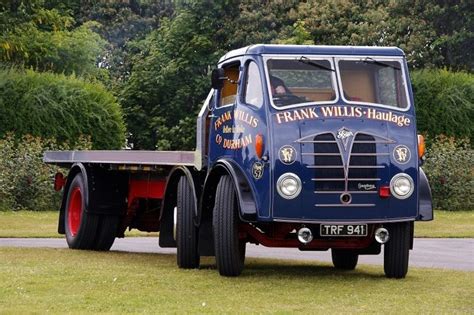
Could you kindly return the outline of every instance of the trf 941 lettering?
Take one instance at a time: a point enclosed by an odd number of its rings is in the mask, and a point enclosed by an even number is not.
[[[197,142],[195,151],[66,151],[45,153],[44,162],[69,167],[67,181],[58,173],[54,187],[65,190],[60,211],[59,233],[65,234],[70,248],[108,251],[117,237],[123,237],[126,228],[160,232],[159,245],[163,247],[177,247],[177,263],[180,268],[198,268],[201,256],[215,256],[218,269],[222,276],[237,276],[243,271],[246,243],[275,247],[291,247],[303,250],[331,250],[334,267],[342,269],[355,269],[359,255],[377,255],[384,247],[384,270],[387,277],[404,278],[408,270],[409,251],[413,246],[414,222],[433,220],[430,187],[421,166],[424,144],[421,137],[417,137],[413,97],[404,53],[397,48],[263,45],[254,45],[230,52],[222,57],[212,75],[212,88],[197,118]]]

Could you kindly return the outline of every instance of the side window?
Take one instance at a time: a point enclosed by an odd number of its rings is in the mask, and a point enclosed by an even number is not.
[[[244,99],[245,103],[259,107],[263,105],[263,99],[262,84],[258,67],[255,62],[250,62],[248,65],[247,77],[246,78],[245,97]]]
[[[220,100],[219,105],[220,107],[234,103],[237,95],[237,91],[238,85],[237,83],[239,79],[239,64],[234,64],[224,67],[225,75],[228,79],[224,81],[224,85],[221,91],[220,96]]]

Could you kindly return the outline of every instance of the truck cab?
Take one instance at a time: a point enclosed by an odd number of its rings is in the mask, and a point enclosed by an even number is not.
[[[418,142],[413,96],[404,53],[399,48],[362,47],[305,46],[255,45],[230,52],[222,57],[213,75],[213,88],[205,108],[208,130],[203,135],[208,151],[205,161],[211,183],[213,170],[223,168],[233,180],[239,216],[237,232],[243,240],[266,246],[296,247],[302,250],[331,250],[335,266],[351,270],[356,266],[358,254],[378,254],[385,242],[388,274],[394,277],[405,276],[408,264],[408,250],[412,248],[414,220],[432,220],[431,199],[428,182],[421,168],[424,144]],[[402,248],[394,245],[390,248],[400,238],[404,239]],[[224,237],[214,234],[214,242]]]

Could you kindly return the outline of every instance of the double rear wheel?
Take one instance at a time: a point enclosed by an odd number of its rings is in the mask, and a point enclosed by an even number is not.
[[[87,189],[82,173],[77,173],[74,177],[69,187],[66,202],[65,217],[65,228],[66,240],[69,248],[76,249],[95,250],[106,251],[110,249],[115,239],[116,234],[119,222],[119,217],[117,216],[90,214],[86,208],[86,197]]]

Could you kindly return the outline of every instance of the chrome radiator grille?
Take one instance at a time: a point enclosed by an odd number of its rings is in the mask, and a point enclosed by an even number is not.
[[[345,143],[339,139],[332,133],[324,133],[297,140],[301,143],[313,144],[313,152],[303,152],[302,156],[312,156],[313,163],[306,166],[314,171],[312,180],[314,184],[314,193],[318,196],[325,194],[333,194],[339,196],[346,194],[377,194],[377,189],[379,186],[379,170],[386,167],[381,161],[387,159],[383,157],[389,155],[388,151],[384,150],[377,151],[378,144],[386,144],[393,143],[393,141],[385,138],[364,133],[356,133]],[[376,204],[370,203],[362,203],[346,202],[340,201],[337,197],[337,202],[328,204],[316,203],[315,207],[372,207]]]

